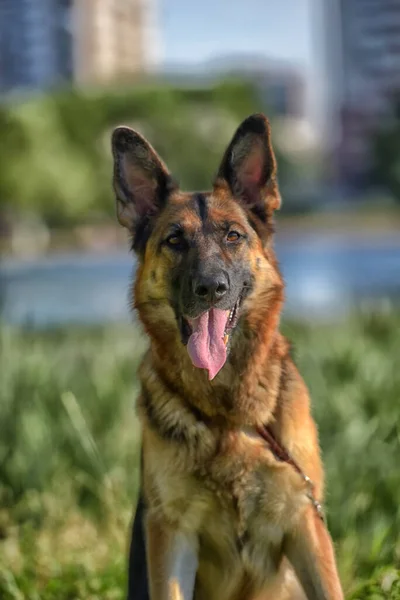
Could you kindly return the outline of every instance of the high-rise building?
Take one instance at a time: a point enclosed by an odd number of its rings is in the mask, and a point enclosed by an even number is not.
[[[56,2],[49,0],[3,0],[0,4],[0,91],[6,91],[18,88],[42,88],[71,77],[72,73],[71,50],[71,40],[70,33],[66,26],[69,4],[66,0],[60,0]]]
[[[329,61],[328,75],[332,106],[340,129],[339,142],[336,149],[336,160],[339,176],[342,180],[359,187],[368,184],[371,158],[370,137],[382,121],[390,116],[393,109],[393,95],[400,90],[400,0],[326,0],[325,29],[328,43]]]
[[[146,72],[157,64],[158,56],[157,30],[154,0],[0,0],[0,91],[4,92],[19,89],[45,89],[66,81],[81,83],[104,82],[123,76]]]
[[[154,0],[75,0],[74,26],[76,43],[75,48],[75,74],[78,81],[106,81],[119,76],[142,73],[152,69],[157,63],[158,46],[156,36],[155,10]]]

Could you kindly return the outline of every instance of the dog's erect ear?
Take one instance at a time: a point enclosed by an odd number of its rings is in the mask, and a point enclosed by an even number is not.
[[[150,144],[137,132],[127,127],[117,127],[112,134],[112,149],[114,160],[114,177],[113,182],[117,203],[117,214],[119,222],[133,232],[137,224],[157,213],[162,207],[168,195],[174,186],[172,179],[166,167]]]
[[[272,148],[270,126],[268,119],[263,114],[254,114],[243,121],[237,130],[225,153],[217,176],[216,185],[223,181],[227,182],[233,195],[247,207],[254,210],[261,217],[267,212],[280,208],[281,201],[276,176],[276,159]]]

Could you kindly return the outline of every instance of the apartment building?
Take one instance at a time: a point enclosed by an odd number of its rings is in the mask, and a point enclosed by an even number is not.
[[[393,95],[400,92],[400,0],[326,0],[325,27],[328,52],[328,70],[327,74],[334,102],[334,117],[340,130],[339,142],[335,152],[335,159],[340,179],[356,187],[362,187],[368,184],[371,157],[370,136],[386,118],[390,118],[393,110]]]

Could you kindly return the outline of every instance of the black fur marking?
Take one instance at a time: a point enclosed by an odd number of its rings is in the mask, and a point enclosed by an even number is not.
[[[139,496],[133,524],[129,554],[128,587],[127,600],[149,600],[149,589],[146,554],[144,524],[144,520],[146,507],[142,489],[140,488]],[[141,462],[143,462],[143,452],[141,452]]]
[[[208,212],[207,199],[206,195],[202,193],[195,193],[197,194],[193,194],[193,198],[195,201],[197,205],[197,210],[201,220],[203,224],[207,221],[208,216]]]
[[[147,243],[152,231],[152,225],[150,217],[146,215],[139,220],[134,229],[133,234],[132,249],[135,253],[139,254],[143,254],[145,250]]]
[[[141,394],[142,405],[146,413],[147,418],[151,427],[160,435],[164,438],[182,444],[186,444],[188,440],[186,431],[181,427],[179,423],[174,424],[166,423],[164,419],[158,414],[151,400],[150,394],[143,388]]]
[[[248,221],[250,225],[257,234],[259,229],[259,227],[258,229],[257,224],[253,218],[250,217],[252,216],[248,216]]]
[[[187,321],[181,316],[179,319],[179,326],[181,337],[182,344],[186,346],[192,333],[192,329]]]
[[[188,405],[185,410],[190,411],[191,415],[192,414],[196,421],[206,422],[208,420],[207,419],[206,415],[202,413],[202,411],[195,406],[193,405]],[[180,395],[180,392],[178,388],[172,385],[172,384],[173,383],[164,381],[164,384],[171,392],[172,393],[176,395]]]
[[[132,232],[133,237],[132,250],[136,253],[140,255],[144,254],[146,246],[152,232],[153,224],[153,220],[155,216],[159,216],[167,202],[169,195],[175,190],[177,185],[174,179],[169,176],[164,176],[159,179],[159,186],[157,202],[152,211],[142,216],[136,224]]]
[[[261,203],[258,203],[251,207],[252,212],[264,223],[268,222],[267,221],[267,213],[265,205]]]
[[[259,214],[257,214],[258,210],[250,209],[247,216],[249,224],[257,234],[259,238],[265,241],[268,237],[273,234],[273,226],[271,226],[265,210],[261,209],[261,219]]]
[[[151,395],[143,387],[142,389],[140,398],[141,400],[141,405],[145,412],[150,426],[163,438],[181,444],[194,444],[196,435],[193,431],[189,434],[185,425],[180,422],[168,422],[163,415],[159,414],[156,407],[152,403]],[[186,407],[186,411],[190,412],[197,421],[203,421],[201,411],[193,407]]]
[[[242,535],[238,536],[236,541],[237,545],[237,550],[238,548],[239,553],[242,553],[246,545],[250,539],[250,535],[248,531],[246,530]]]
[[[163,171],[160,171],[158,181],[159,183],[158,196],[161,207],[165,203],[168,198],[170,194],[178,188],[178,184],[176,180],[170,175],[165,174]]]

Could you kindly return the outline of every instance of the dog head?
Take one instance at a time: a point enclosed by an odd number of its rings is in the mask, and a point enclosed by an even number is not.
[[[213,379],[225,363],[241,324],[245,323],[256,329],[268,307],[272,291],[282,286],[271,244],[273,211],[281,206],[276,177],[276,162],[271,143],[270,127],[267,119],[260,113],[249,117],[238,128],[223,157],[212,191],[191,193],[180,191],[162,160],[148,142],[138,133],[126,127],[118,127],[113,131],[114,181],[118,219],[131,233],[139,264],[135,288],[135,305],[150,335],[166,345],[177,344],[185,346],[194,366],[208,371],[209,378]]]

